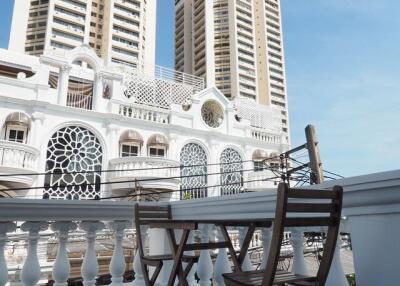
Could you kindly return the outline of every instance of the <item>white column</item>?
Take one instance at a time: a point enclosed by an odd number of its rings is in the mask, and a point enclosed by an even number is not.
[[[214,140],[210,140],[210,163],[215,165],[212,165],[208,166],[208,173],[219,173],[220,171],[220,165],[219,165],[215,163],[219,163],[220,154],[218,154],[218,143]],[[212,176],[208,176],[208,183],[207,183],[209,186],[218,185],[220,184],[220,176],[222,175],[210,175]],[[219,196],[221,195],[220,191],[220,187],[216,187],[212,188],[208,188],[208,196],[210,197]]]
[[[52,230],[58,233],[58,242],[59,242],[57,254],[53,267],[53,278],[55,281],[54,286],[66,286],[68,285],[67,281],[70,273],[70,265],[67,252],[66,246],[68,239],[68,233],[73,230],[74,230],[78,227],[75,223],[66,221],[67,222],[63,222],[59,221],[61,222],[56,222],[51,225],[51,230]]]
[[[95,286],[97,273],[98,273],[98,261],[97,261],[95,248],[96,232],[104,228],[104,223],[97,221],[84,221],[79,224],[79,228],[86,232],[87,246],[86,251],[82,265],[81,269],[81,273],[83,278],[83,286]]]
[[[331,266],[329,274],[327,279],[326,286],[348,286],[348,284],[341,262],[341,249],[342,241],[340,236],[339,234],[337,241],[335,252]]]
[[[8,280],[8,270],[7,263],[5,258],[4,251],[5,244],[7,240],[7,233],[15,231],[16,227],[16,225],[12,222],[0,222],[0,286],[5,286]]]
[[[214,267],[214,283],[218,286],[223,286],[225,285],[224,280],[222,276],[223,273],[228,273],[232,272],[231,264],[228,258],[227,252],[227,248],[222,248],[218,250],[218,252],[217,259],[216,259]],[[217,237],[218,241],[224,241],[224,238],[222,234],[218,228],[217,233]]]
[[[263,251],[262,260],[261,264],[260,269],[265,269],[267,262],[269,253],[270,245],[272,237],[272,230],[268,228],[263,228],[262,231],[262,237]]]
[[[28,240],[28,246],[27,255],[22,269],[21,274],[22,285],[27,286],[32,286],[36,285],[39,280],[40,280],[41,270],[37,253],[37,247],[38,241],[40,237],[39,232],[48,229],[48,222],[26,222],[21,225],[21,231],[29,231]]]
[[[59,69],[58,89],[58,104],[61,105],[66,106],[67,100],[68,87],[69,77],[69,72],[71,68],[69,65],[62,65]]]
[[[111,276],[112,283],[110,284],[113,286],[123,286],[123,276],[125,272],[126,266],[125,259],[123,251],[122,242],[124,235],[124,231],[131,223],[127,221],[115,221],[107,224],[109,228],[114,231],[115,244],[113,253],[109,268]]]
[[[92,110],[97,111],[101,111],[99,110],[101,107],[99,103],[102,101],[103,89],[103,77],[105,77],[101,74],[96,74],[95,77],[93,94],[92,101]]]
[[[304,255],[304,245],[305,241],[303,233],[303,231],[295,228],[291,230],[291,234],[290,243],[292,244],[293,250],[293,264],[292,271],[293,273],[306,276],[310,274],[306,266]]]
[[[211,284],[211,279],[213,275],[213,266],[209,250],[201,250],[199,259],[197,267],[197,274],[200,280],[199,283],[200,286],[210,286]],[[209,230],[208,225],[204,225],[200,227],[201,235],[201,242],[205,243],[209,242]]]
[[[249,253],[246,253],[242,266],[242,270],[245,271],[247,271],[254,270],[254,269],[251,263],[250,258],[248,254]],[[242,246],[247,232],[247,227],[240,227],[238,228],[239,232],[239,238],[240,246]]]

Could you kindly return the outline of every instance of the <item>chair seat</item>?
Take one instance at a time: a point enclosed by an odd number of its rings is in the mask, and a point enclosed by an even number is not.
[[[227,285],[247,285],[251,286],[258,285],[262,285],[263,276],[264,274],[264,270],[257,270],[255,271],[251,271],[239,272],[223,274],[225,280]],[[275,277],[273,285],[280,285],[284,283],[290,283],[294,285],[303,286],[315,285],[316,277],[312,276],[306,276],[294,274],[290,272],[284,271],[277,271]],[[298,284],[297,282],[301,283],[303,284]]]

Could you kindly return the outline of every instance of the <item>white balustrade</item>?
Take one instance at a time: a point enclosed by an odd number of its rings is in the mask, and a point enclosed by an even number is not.
[[[65,222],[59,221],[51,224],[51,229],[58,234],[58,242],[59,242],[57,254],[53,267],[53,277],[55,281],[54,286],[66,286],[68,285],[67,281],[70,273],[70,265],[67,252],[66,246],[68,239],[68,233],[76,229],[77,225],[72,222]]]
[[[126,266],[125,259],[123,251],[122,242],[124,234],[124,230],[130,225],[130,221],[116,221],[114,222],[110,222],[108,225],[109,228],[114,231],[115,242],[114,249],[111,261],[109,270],[112,277],[112,281],[111,286],[123,286],[123,276],[125,272]]]
[[[224,286],[225,284],[222,275],[224,273],[228,273],[232,272],[231,268],[231,264],[228,258],[227,252],[228,251],[224,248],[218,250],[217,258],[215,262],[214,269],[214,283],[219,286]],[[223,235],[219,229],[217,229],[217,239],[220,241],[224,241],[224,239]]]
[[[96,282],[96,278],[98,271],[98,265],[95,248],[96,232],[104,228],[104,223],[97,221],[84,221],[80,223],[79,227],[86,232],[87,247],[81,269],[81,273],[83,278],[83,282],[84,286],[95,286]]]
[[[135,279],[133,283],[133,286],[145,286],[145,283],[142,269],[140,261],[139,251],[137,249],[134,259],[133,269],[135,274]]]
[[[39,232],[48,229],[48,222],[32,222],[28,221],[21,225],[21,231],[29,231],[28,238],[28,245],[27,256],[24,263],[21,273],[21,278],[23,286],[35,286],[40,279],[41,270],[38,256],[37,251],[37,247],[38,241],[40,237]]]
[[[0,166],[7,167],[23,169],[33,170],[37,169],[37,163],[39,155],[39,151],[36,149],[28,145],[22,143],[0,140]]]
[[[209,250],[200,250],[200,255],[197,266],[197,274],[199,278],[199,285],[202,286],[210,286],[211,284],[211,279],[213,275],[213,266]],[[200,229],[200,235],[202,244],[203,243],[208,243],[209,241],[209,226],[207,225],[202,225]]]
[[[302,230],[298,229],[292,229],[290,241],[292,245],[293,249],[293,264],[292,271],[293,273],[306,276],[309,275],[309,271],[307,268],[304,257],[304,246],[305,240],[304,235]]]
[[[152,109],[147,106],[143,105],[136,105],[120,104],[119,107],[119,114],[127,117],[141,120],[150,121],[158,123],[169,124],[170,119],[169,118],[169,112],[164,110],[161,110],[156,108]]]
[[[152,177],[165,178],[175,178],[175,180],[179,181],[180,172],[179,165],[178,161],[171,160],[163,158],[151,157],[124,157],[110,160],[110,165],[112,170],[116,170],[116,172],[110,172],[110,179],[131,177],[138,178],[148,178]]]
[[[8,281],[8,271],[7,262],[5,257],[4,250],[7,239],[7,233],[15,231],[16,227],[15,223],[9,222],[0,222],[0,286],[5,286]]]
[[[85,280],[85,285],[93,285],[97,274],[97,260],[94,244],[99,237],[97,231],[103,227],[103,222],[133,221],[133,202],[102,202],[9,199],[1,198],[0,203],[0,286],[15,278],[6,274],[7,267],[4,258],[8,256],[4,254],[5,242],[14,230],[14,223],[21,225],[16,234],[12,234],[13,242],[15,237],[26,242],[18,245],[28,245],[27,253],[21,275],[21,281],[12,281],[25,285],[36,285],[41,277],[41,271],[38,259],[37,246],[40,234],[50,222],[53,230],[58,233],[59,246],[52,277],[60,285],[64,285],[67,271],[65,249],[66,238],[73,227],[61,228],[62,222],[80,223],[81,228],[86,231],[87,250],[82,275]],[[398,191],[400,184],[400,170],[363,177],[340,180],[322,185],[327,188],[335,184],[343,185],[345,190],[343,214],[347,217],[346,230],[352,234],[354,254],[357,279],[367,286],[375,286],[376,271],[383,271],[387,268],[394,270],[397,265],[395,260],[399,253],[396,242],[387,241],[393,254],[384,257],[389,261],[382,266],[382,245],[376,245],[377,234],[371,238],[371,228],[365,228],[371,224],[375,228],[380,228],[380,233],[398,233],[400,196]],[[261,192],[246,193],[230,196],[206,198],[200,200],[171,202],[174,219],[232,219],[262,217],[274,217],[277,190],[266,190]],[[229,265],[223,251],[219,252],[214,267],[209,250],[202,250],[196,271],[201,285],[210,285],[213,275],[215,283],[221,283],[219,274],[228,271]],[[290,240],[294,251],[293,271],[300,274],[308,273],[304,257],[304,229],[296,228],[290,230],[292,234]],[[109,222],[108,226],[115,230],[119,229],[115,235],[114,257],[110,266],[113,282],[118,283],[123,269],[119,236],[122,230],[115,223],[113,228]],[[343,269],[341,268],[340,245],[339,240],[327,285],[344,286],[345,282]],[[271,229],[262,229],[263,267],[271,237]],[[144,285],[137,257],[134,262],[135,279],[134,286]],[[378,277],[386,281],[381,285],[396,285],[396,277],[388,272],[388,276]],[[201,242],[209,242],[208,226],[200,226]],[[381,255],[379,260],[360,260],[358,256],[367,257],[372,252],[374,257]],[[357,268],[360,264],[366,267],[370,265],[367,272],[364,267]],[[51,277],[48,270],[42,277]],[[49,231],[45,235],[54,235]],[[46,241],[43,235],[43,244]]]

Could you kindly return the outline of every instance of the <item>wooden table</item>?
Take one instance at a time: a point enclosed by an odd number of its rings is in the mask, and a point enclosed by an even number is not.
[[[256,228],[270,228],[274,219],[262,218],[258,218],[256,219],[229,219],[225,220],[217,219],[200,219],[196,220],[192,219],[188,220],[143,220],[142,223],[149,225],[150,228],[159,228],[166,229],[171,247],[171,251],[174,258],[174,262],[167,286],[173,286],[177,275],[181,285],[187,286],[188,284],[183,274],[182,258],[184,251],[228,248],[234,266],[236,271],[242,271],[241,268],[250,244],[252,237]],[[187,243],[190,231],[197,230],[199,225],[202,225],[207,224],[214,225],[219,227],[225,240],[224,241],[203,243]],[[239,254],[237,256],[227,230],[227,227],[248,227],[245,237],[240,250]],[[174,232],[176,230],[182,230],[182,235],[179,244],[176,243]]]

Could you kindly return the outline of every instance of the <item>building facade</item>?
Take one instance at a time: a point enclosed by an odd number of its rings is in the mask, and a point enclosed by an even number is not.
[[[156,8],[156,1],[135,0],[15,0],[9,44],[9,50],[38,56],[43,54],[45,50],[55,50],[68,51],[85,43],[95,50],[96,54],[108,63],[114,62],[140,68],[145,65],[154,66],[155,62]]]
[[[250,99],[262,105],[274,106],[281,112],[282,131],[289,135],[287,96],[285,77],[280,1],[275,0],[175,0],[175,69],[181,71],[205,78],[207,86],[215,86],[229,99],[242,98]]]
[[[269,162],[273,167],[275,156],[289,148],[287,137],[282,131],[282,124],[276,109],[242,100],[228,100],[216,87],[204,88],[204,79],[197,77],[157,67],[151,76],[122,65],[110,65],[86,44],[66,52],[48,51],[39,57],[0,49],[0,174],[0,196],[54,199],[95,199],[114,196],[158,200],[162,199],[173,200],[232,194],[274,185],[273,181],[264,180],[275,177],[274,173],[262,164],[263,159],[273,157]],[[75,64],[82,61],[87,62],[90,68]]]

